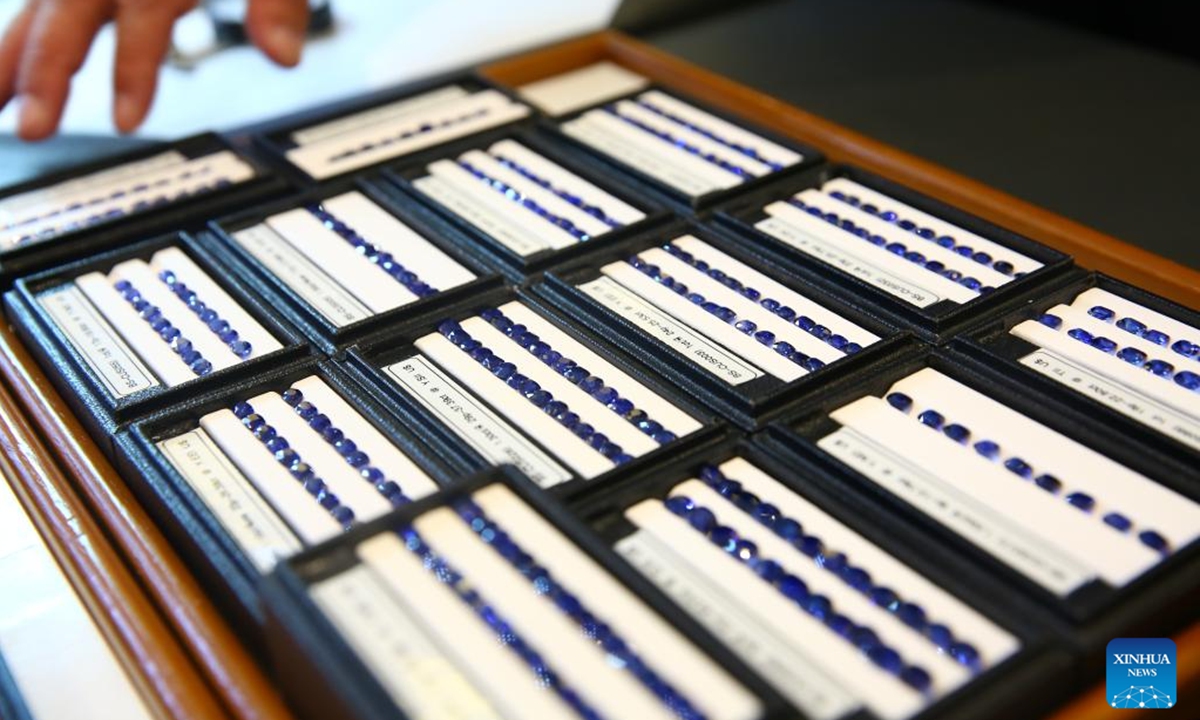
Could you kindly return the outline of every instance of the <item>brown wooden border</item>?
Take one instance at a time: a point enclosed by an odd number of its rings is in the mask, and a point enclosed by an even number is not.
[[[152,709],[169,720],[287,720],[292,717],[279,696],[164,537],[8,326],[0,329],[0,401],[0,470],[12,480],[13,489]]]

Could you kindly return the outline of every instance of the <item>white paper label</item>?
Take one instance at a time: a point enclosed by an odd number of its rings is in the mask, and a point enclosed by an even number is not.
[[[500,216],[482,203],[471,199],[450,184],[435,176],[428,176],[414,181],[413,186],[520,256],[527,256],[546,249],[536,236],[524,231],[520,225],[509,218]],[[531,223],[543,221],[536,215],[530,212],[527,219]]]
[[[156,444],[166,458],[179,472],[261,572],[268,573],[278,561],[294,554],[302,548],[302,544],[257,492],[246,478],[219,449],[203,429],[197,429]]]
[[[762,372],[709,341],[682,323],[658,309],[610,278],[600,278],[579,286],[580,290],[604,306],[653,336],[669,348],[731,385],[738,385],[762,376]]]
[[[286,284],[313,308],[337,327],[342,327],[371,316],[371,311],[339,283],[315,265],[270,228],[264,225],[257,225],[235,233],[232,237],[272,273]]]
[[[1020,359],[1020,363],[1157,431],[1194,449],[1200,450],[1200,422],[1149,398],[1129,387],[1083,368],[1046,350],[1038,350]]]
[[[399,603],[377,579],[369,568],[358,566],[314,585],[309,594],[405,714],[415,720],[491,720],[499,716]]]
[[[1006,564],[1058,595],[1065,596],[1096,577],[1088,568],[1062,553],[1044,539],[1033,535],[1007,520],[988,506],[979,502],[940,479],[929,474],[850,428],[843,427],[816,443],[824,450]]]
[[[680,555],[646,532],[637,531],[618,542],[614,548],[656,586],[757,672],[781,694],[814,720],[834,720],[858,708],[859,704],[800,649],[793,647],[780,639],[770,626],[761,624],[753,614],[748,612],[723,588],[711,582],[684,561]]]
[[[493,412],[420,354],[386,368],[402,388],[438,417],[463,440],[494,464],[513,464],[541,487],[550,487],[571,479],[570,473],[552,459],[532,442]]]
[[[820,240],[777,217],[770,217],[756,224],[756,228],[829,265],[876,287],[915,306],[923,308],[939,302],[941,298],[929,290],[887,272],[854,253]]]
[[[93,372],[113,395],[120,398],[160,384],[158,380],[75,285],[68,284],[40,295],[37,301],[66,335],[71,344],[82,356]]]

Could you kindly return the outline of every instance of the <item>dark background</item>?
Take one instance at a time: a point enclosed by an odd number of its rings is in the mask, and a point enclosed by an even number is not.
[[[624,0],[614,24],[674,54],[846,126],[1117,237],[1200,269],[1200,141],[1200,42],[1177,14],[1191,3],[1148,0],[1120,3],[1042,0]],[[128,139],[66,137],[32,148],[0,136],[0,184],[9,184],[53,167],[128,148]]]

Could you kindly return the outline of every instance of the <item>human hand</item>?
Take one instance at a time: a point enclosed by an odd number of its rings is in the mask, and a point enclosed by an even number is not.
[[[127,133],[137,128],[145,118],[155,93],[159,68],[169,48],[174,21],[197,5],[197,0],[29,0],[0,40],[0,111],[16,96],[19,103],[18,135],[25,140],[41,140],[51,135],[58,127],[74,73],[81,67],[96,34],[108,21],[115,21],[117,37],[114,70],[114,123],[120,132]],[[299,61],[308,19],[308,0],[249,0],[245,27],[250,40],[277,64],[290,67]]]

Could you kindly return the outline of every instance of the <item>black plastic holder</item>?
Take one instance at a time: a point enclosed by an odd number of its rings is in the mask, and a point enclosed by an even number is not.
[[[1000,373],[1014,378],[1033,392],[1056,401],[1073,412],[1101,419],[1122,436],[1136,438],[1142,443],[1183,463],[1200,464],[1200,449],[1188,445],[1130,417],[1112,407],[1052,379],[1021,364],[1020,359],[1040,349],[1037,345],[1011,334],[1011,328],[1024,321],[1035,319],[1057,304],[1070,304],[1080,293],[1092,288],[1101,288],[1194,327],[1200,328],[1200,313],[1102,274],[1078,272],[1072,276],[1072,282],[1038,297],[1010,314],[994,319],[979,327],[970,335],[955,339],[951,345],[955,350]],[[1179,356],[1180,363],[1189,363],[1187,359]],[[1200,436],[1195,440],[1200,447]],[[1164,349],[1164,356],[1171,354]]]
[[[1012,596],[987,568],[963,559],[945,545],[929,543],[913,525],[903,523],[847,488],[821,465],[804,456],[779,452],[771,444],[730,434],[675,455],[665,464],[630,475],[596,494],[572,503],[575,512],[611,546],[636,529],[623,516],[624,510],[646,499],[664,499],[674,486],[696,477],[704,464],[718,465],[737,456],[745,459],[787,487],[1007,631],[1021,643],[1020,649],[949,695],[914,716],[912,720],[1004,720],[1044,715],[1082,686],[1083,679],[1074,675],[1063,624],[1029,599]],[[862,710],[853,717],[875,718],[868,710]]]
[[[765,711],[761,720],[780,720],[795,717],[783,700],[752,671],[673,604],[601,540],[576,521],[564,507],[515,470],[507,467],[486,471],[468,481],[431,496],[281,564],[264,583],[263,595],[268,611],[268,644],[275,674],[287,698],[304,718],[344,718],[356,720],[402,720],[406,717],[310,597],[308,587],[356,566],[355,548],[366,539],[405,528],[424,513],[450,505],[486,487],[499,484],[508,488],[641,600],[647,607],[677,629],[697,650],[713,658],[720,667],[759,699]]]
[[[298,380],[311,376],[319,377],[374,427],[441,486],[448,486],[485,467],[484,460],[468,450],[446,448],[432,445],[417,436],[412,419],[397,412],[395,408],[381,405],[333,360],[304,359],[225,388],[220,394],[194,398],[145,418],[118,434],[117,467],[137,497],[192,567],[224,613],[234,621],[243,638],[256,640],[253,644],[261,650],[261,625],[264,618],[257,587],[262,574],[199,494],[159,449],[157,443],[197,429],[201,417],[267,391],[282,392]]]
[[[602,337],[620,338],[620,349],[635,356],[700,402],[742,428],[753,431],[788,410],[793,400],[807,390],[839,377],[854,376],[886,358],[912,351],[919,344],[909,335],[867,309],[845,303],[841,298],[776,264],[758,252],[758,248],[740,238],[686,222],[675,222],[648,230],[578,264],[551,269],[533,291]],[[730,255],[880,337],[880,341],[790,382],[766,375],[738,385],[729,384],[665,346],[660,340],[578,289],[579,285],[601,277],[600,268],[689,234]]]
[[[230,252],[231,262],[239,264],[260,283],[272,304],[294,324],[323,352],[334,355],[383,327],[440,312],[441,307],[498,287],[503,282],[488,263],[488,258],[473,241],[421,204],[399,196],[389,184],[358,177],[351,177],[319,186],[301,194],[267,205],[244,210],[236,215],[216,220],[209,224],[209,233]],[[352,191],[358,191],[477,276],[475,280],[344,326],[337,326],[305,300],[290,286],[264,265],[232,237],[237,232],[262,223],[270,216]],[[395,282],[381,274],[379,282]]]
[[[717,205],[795,177],[807,169],[824,162],[824,157],[820,151],[757,125],[754,121],[716,108],[686,94],[662,85],[652,83],[635,91],[592,104],[551,120],[543,119],[540,124],[545,129],[606,164],[639,181],[657,188],[684,212],[699,213],[712,209]],[[561,126],[598,107],[634,98],[655,89],[705,112],[722,119],[801,155],[800,161],[795,164],[747,181],[727,189],[711,191],[698,196],[692,196],[641,171],[566,133]]]
[[[385,158],[368,166],[360,167],[323,179],[314,178],[288,160],[287,153],[298,145],[290,137],[296,132],[312,126],[321,124],[452,85],[457,85],[471,92],[495,90],[522,104],[528,105],[505,87],[491,82],[478,73],[458,70],[380,91],[362,95],[296,113],[249,128],[245,131],[257,148],[283,175],[302,187],[349,176],[371,172],[393,163],[438,153],[440,148],[463,139],[511,131],[515,127],[526,127],[536,122],[537,110],[532,105],[527,116],[468,135],[449,139],[444,142],[408,153]]]
[[[165,232],[198,229],[211,217],[245,204],[261,202],[288,191],[289,184],[271,172],[256,159],[244,152],[240,145],[213,133],[205,133],[177,141],[160,144],[62,170],[0,191],[0,200],[171,151],[193,158],[231,149],[256,170],[256,176],[244,182],[177,200],[145,211],[128,214],[121,218],[69,232],[0,253],[0,287],[7,287],[16,276],[24,275],[106,250],[121,247],[136,239],[150,238]]]
[[[5,295],[5,305],[9,320],[23,342],[101,448],[111,457],[113,450],[112,433],[123,424],[158,410],[175,406],[197,396],[215,393],[292,360],[310,355],[311,349],[294,328],[263,300],[256,283],[225,263],[211,243],[183,234],[171,234],[62,266],[18,281],[13,289]],[[128,260],[150,258],[155,252],[170,247],[179,247],[215,282],[284,346],[280,350],[174,386],[159,384],[118,399],[110,392],[37,299],[44,293],[69,284],[77,277],[93,271],[106,272],[115,265]]]
[[[419,203],[430,207],[469,239],[468,246],[488,258],[489,265],[499,270],[512,282],[521,282],[555,266],[595,254],[642,230],[668,221],[670,216],[665,207],[667,199],[653,189],[615,174],[602,163],[577,151],[547,133],[528,129],[516,132],[509,130],[474,136],[440,146],[437,156],[423,154],[386,170],[385,175],[397,188],[393,196],[398,204]],[[603,189],[647,216],[638,222],[611,230],[588,240],[560,249],[547,249],[525,256],[518,254],[433,198],[426,196],[413,185],[413,181],[428,174],[427,165],[434,160],[451,159],[471,150],[485,150],[493,144],[505,139],[516,141],[571,173]],[[530,222],[542,222],[530,211]]]
[[[893,383],[923,368],[931,367],[1129,468],[1192,499],[1199,499],[1200,467],[1159,453],[1101,420],[1078,412],[971,358],[948,350],[930,349],[914,356],[899,359],[868,377],[861,376],[830,384],[807,398],[794,415],[774,425],[761,436],[764,446],[790,463],[811,467],[830,491],[853,495],[888,527],[909,526],[919,530],[926,552],[945,547],[963,566],[970,565],[996,577],[1020,593],[1002,595],[1011,602],[1027,596],[1068,624],[1070,645],[1078,651],[1082,670],[1089,682],[1097,679],[1103,666],[1104,647],[1111,638],[1125,636],[1155,637],[1170,633],[1195,620],[1194,596],[1200,586],[1200,542],[1179,549],[1124,587],[1115,588],[1096,578],[1061,598],[818,447],[816,441],[840,427],[827,414],[867,394],[881,397]]]
[[[1060,283],[1074,264],[1070,256],[869,172],[846,165],[824,165],[808,169],[790,180],[738,198],[719,207],[713,220],[720,226],[731,229],[755,243],[761,252],[830,292],[871,304],[893,324],[909,329],[924,339],[937,343],[967,331],[978,323],[1012,310]],[[801,191],[819,187],[838,177],[844,177],[966,230],[1010,248],[1044,265],[1040,268],[962,304],[949,300],[942,300],[923,308],[904,301],[863,280],[816,259],[755,227],[758,222],[767,218],[762,208],[776,201],[784,201]],[[911,247],[919,251],[926,240],[897,228],[896,240],[912,240]],[[847,233],[847,241],[860,241]]]
[[[505,420],[515,431],[560,465],[572,477],[551,487],[550,492],[561,497],[570,497],[591,492],[638,467],[652,465],[705,439],[721,429],[719,422],[633,359],[615,352],[613,346],[594,333],[576,324],[524,289],[504,288],[465,300],[447,309],[443,319],[459,319],[478,314],[483,309],[518,300],[666,401],[689,415],[703,425],[700,429],[590,479],[582,477],[559,460],[553,450],[514,422]],[[443,447],[463,447],[467,443],[419,402],[388,377],[383,368],[419,353],[414,343],[418,339],[436,331],[437,321],[420,320],[381,333],[352,348],[345,357],[346,366],[366,386],[376,393],[380,402],[400,409],[419,423],[427,437],[434,438]],[[503,419],[505,414],[477,397],[479,404]],[[529,405],[531,412],[539,412],[535,406]]]

